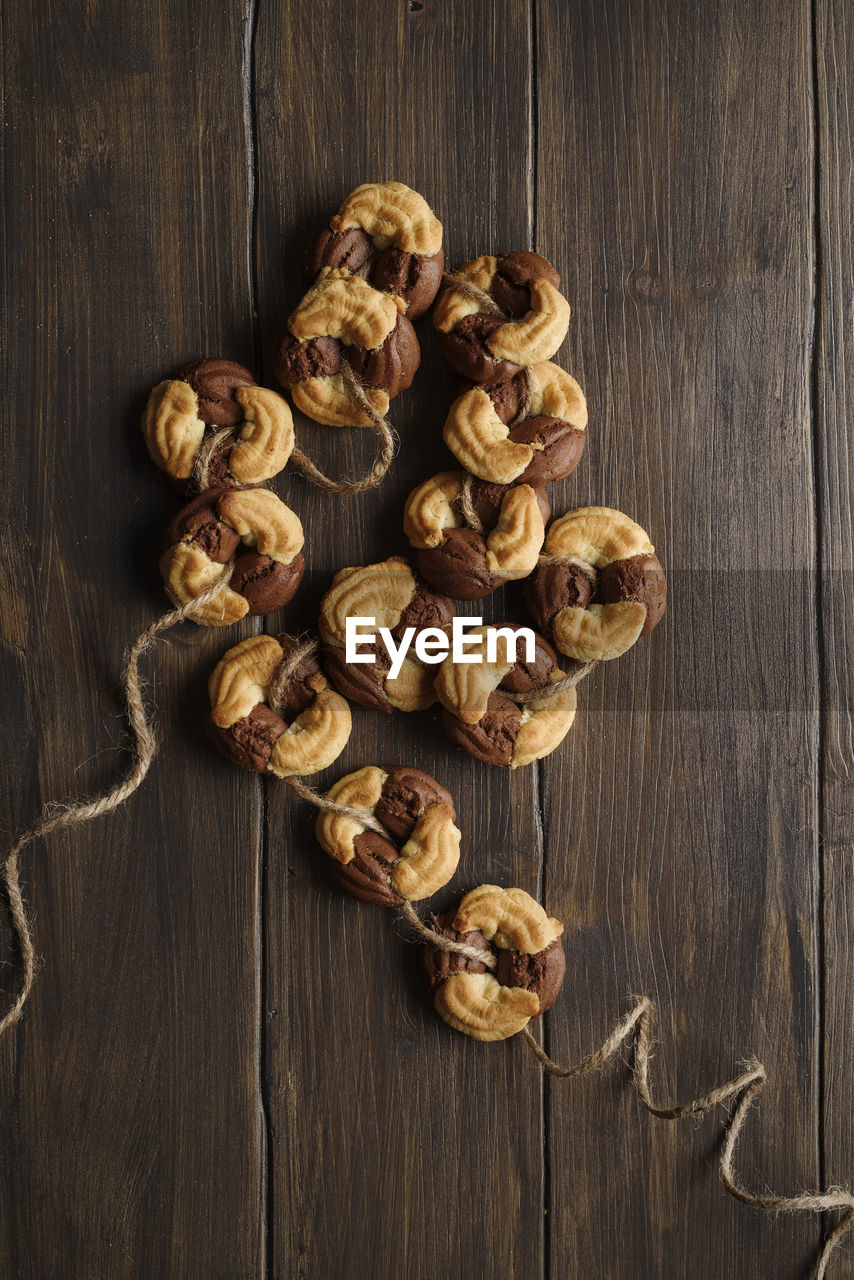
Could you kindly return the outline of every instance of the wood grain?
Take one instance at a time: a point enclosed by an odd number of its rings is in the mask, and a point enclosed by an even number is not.
[[[654,1078],[662,1098],[683,1100],[730,1076],[749,1053],[765,1061],[771,1080],[738,1159],[748,1185],[781,1192],[854,1179],[850,839],[853,820],[851,475],[851,114],[854,25],[842,0],[753,3],[407,0],[231,0],[226,3],[4,6],[4,484],[0,489],[0,657],[4,830],[10,836],[47,800],[111,786],[126,762],[119,683],[123,646],[165,606],[155,562],[161,528],[177,504],[144,457],[137,422],[149,385],[197,354],[223,354],[254,366],[268,384],[272,329],[300,297],[306,233],[359,181],[395,176],[423,192],[444,222],[450,263],[502,248],[538,248],[558,265],[575,315],[560,361],[581,380],[592,410],[588,451],[576,475],[550,491],[556,514],[585,502],[619,505],[649,528],[670,576],[670,612],[659,631],[582,686],[577,724],[562,750],[540,767],[508,776],[451,753],[435,713],[387,719],[356,708],[353,741],[321,784],[365,763],[411,763],[436,775],[457,798],[464,859],[438,910],[483,880],[522,885],[568,922],[568,982],[542,1033],[552,1056],[572,1061],[599,1043],[637,990],[654,996],[662,1012]],[[594,1080],[546,1083],[520,1042],[482,1046],[450,1032],[421,997],[413,949],[391,913],[347,899],[333,884],[307,808],[279,784],[239,774],[213,754],[201,731],[208,671],[248,625],[223,634],[184,628],[151,664],[165,747],[143,791],[113,817],[32,850],[24,870],[44,965],[24,1024],[0,1044],[0,1275],[34,1280],[368,1276],[381,1280],[494,1275],[502,1279],[807,1276],[823,1229],[815,1217],[765,1218],[730,1201],[715,1176],[722,1117],[676,1127],[646,1117],[619,1065]],[[308,576],[293,606],[269,628],[310,629],[334,570],[408,551],[400,529],[403,498],[418,481],[449,464],[440,429],[456,383],[438,357],[429,321],[419,323],[423,361],[415,386],[391,407],[402,447],[379,493],[332,500],[289,472],[274,485],[306,525]],[[297,417],[298,442],[332,475],[365,471],[374,445],[369,434],[318,427]],[[487,618],[517,612],[518,592],[484,602]]]
[[[851,96],[854,91],[854,20],[847,6],[828,1],[816,5],[819,248],[820,264],[816,341],[816,435],[820,521],[821,610],[824,671],[822,783],[823,903],[823,1137],[824,1177],[831,1182],[850,1179],[854,1163],[854,1141],[849,1120],[854,1102],[850,1064],[854,962],[854,899],[852,895],[852,831],[854,827],[854,680],[851,670],[851,639],[854,628],[854,535],[851,522],[854,445],[851,429],[854,389],[850,374],[854,352],[851,324],[854,277],[852,237],[851,188],[854,181],[854,151],[852,147]]]
[[[421,997],[412,949],[389,913],[345,899],[333,886],[304,807],[273,785],[268,796],[266,887],[267,1064],[271,1134],[271,1259],[273,1275],[319,1277],[332,1272],[418,1279],[467,1269],[530,1280],[543,1269],[541,1083],[516,1043],[488,1051],[448,1030]],[[347,7],[322,0],[309,8],[269,2],[260,10],[256,49],[259,114],[259,278],[265,354],[276,323],[303,291],[301,264],[306,232],[360,181],[396,177],[423,192],[445,224],[448,259],[457,264],[481,252],[530,244],[528,149],[530,74],[529,17],[524,5],[401,4],[394,0]],[[408,763],[437,776],[457,798],[463,835],[461,871],[435,906],[449,904],[485,878],[538,890],[540,843],[532,771],[511,778],[452,755],[435,714],[386,718],[356,708],[353,739],[328,781],[365,763]],[[402,500],[415,484],[451,462],[441,444],[441,428],[455,382],[439,360],[429,321],[418,323],[424,361],[415,387],[394,402],[390,416],[402,439],[399,455],[380,493],[333,503],[295,478],[288,488],[307,528],[308,582],[290,619],[313,625],[320,597],[337,567],[374,561],[408,550],[401,531]],[[297,439],[335,475],[365,467],[369,442],[358,434],[301,422]],[[287,159],[300,157],[298,181]],[[316,88],[295,93],[295,82]]]
[[[809,371],[813,297],[811,90],[808,5],[575,5],[570,22],[551,4],[538,5],[537,246],[563,271],[575,310],[570,362],[592,405],[589,453],[553,506],[618,505],[649,529],[671,577],[666,623],[643,644],[586,682],[572,742],[543,765],[546,818],[545,890],[550,909],[571,923],[570,979],[546,1035],[554,1057],[572,1061],[600,1041],[635,990],[652,995],[662,1012],[656,1086],[662,1098],[686,1099],[735,1074],[742,1057],[756,1052],[771,1073],[761,1115],[746,1133],[739,1164],[749,1185],[793,1190],[816,1183],[818,1102],[816,861],[817,647],[811,576],[815,553]],[[546,1098],[551,1275],[620,1277],[803,1275],[820,1236],[815,1218],[771,1222],[726,1198],[714,1170],[721,1117],[686,1132],[639,1115],[623,1070],[573,1088],[555,1081]]]
[[[147,388],[191,357],[209,352],[252,362],[242,50],[244,5],[122,5],[111,2],[4,8],[6,315],[2,529],[3,828],[7,835],[33,818],[41,802],[110,787],[126,766],[119,685],[123,648],[167,606],[156,568],[162,526],[178,504],[143,453],[138,423]],[[257,1276],[263,1265],[263,1129],[259,1114],[259,787],[219,768],[199,728],[205,677],[223,646],[223,636],[187,627],[148,662],[166,746],[143,790],[115,815],[36,847],[26,855],[24,876],[44,965],[23,1024],[0,1044],[2,1104],[0,1274],[44,1280],[60,1277]],[[18,975],[3,967],[4,989]]]

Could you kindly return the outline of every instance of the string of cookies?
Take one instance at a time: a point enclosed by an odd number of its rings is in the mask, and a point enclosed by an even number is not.
[[[734,1170],[734,1150],[748,1110],[766,1082],[757,1061],[735,1079],[684,1105],[662,1107],[653,1101],[648,1080],[653,1004],[642,996],[596,1051],[570,1067],[552,1061],[528,1026],[554,1006],[565,980],[564,926],[523,890],[484,884],[466,893],[456,908],[423,921],[413,906],[443,890],[459,869],[462,839],[454,800],[444,785],[421,770],[399,764],[362,766],[322,792],[306,781],[338,761],[352,734],[351,701],[387,714],[440,708],[450,743],[484,762],[515,769],[547,756],[565,739],[576,714],[578,685],[596,663],[615,659],[655,628],[666,609],[666,577],[646,531],[619,510],[586,506],[552,519],[546,487],[572,473],[585,453],[588,408],[578,382],[552,361],[567,332],[571,312],[554,266],[535,253],[511,252],[477,258],[446,275],[442,227],[422,196],[396,181],[359,186],[311,239],[307,254],[307,292],[279,327],[274,344],[272,371],[298,410],[321,425],[370,428],[380,443],[369,472],[355,479],[332,480],[297,446],[291,409],[283,395],[258,385],[249,369],[223,358],[198,359],[152,389],[141,424],[148,453],[187,501],[166,527],[159,566],[173,608],[149,625],[128,650],[123,676],[132,741],[131,770],[113,789],[94,799],[48,807],[8,850],[3,873],[24,968],[20,989],[0,1024],[0,1034],[20,1019],[34,980],[36,956],[19,880],[19,854],[31,841],[113,811],[141,786],[157,750],[139,675],[139,661],[160,634],[186,621],[224,629],[248,616],[269,617],[292,601],[305,575],[301,519],[267,485],[291,462],[327,492],[358,493],[379,485],[393,458],[397,439],[386,415],[391,401],[410,386],[421,361],[414,321],[431,309],[444,360],[467,382],[446,417],[442,437],[462,469],[437,473],[415,489],[404,506],[404,531],[417,556],[417,569],[401,557],[339,570],[323,598],[315,636],[254,635],[229,648],[210,674],[208,731],[217,749],[241,769],[277,778],[317,809],[316,834],[338,884],[360,901],[396,909],[421,942],[421,973],[436,1009],[449,1026],[482,1042],[521,1036],[546,1073],[571,1078],[606,1065],[629,1042],[634,1046],[633,1084],[651,1114],[673,1120],[731,1101],[735,1107],[720,1159],[725,1188],[744,1203],[766,1210],[844,1211],[820,1254],[819,1279],[854,1218],[854,1196],[842,1190],[785,1197],[747,1192]],[[482,625],[468,636],[471,663],[427,662],[425,646],[453,629],[456,602],[484,599],[506,583],[525,579],[525,601],[538,630],[531,654],[501,658],[494,642],[503,625]],[[394,662],[375,645],[372,663],[352,663],[346,654],[346,622],[352,616],[369,616],[394,639],[423,641]],[[576,664],[570,672],[560,668],[558,653]]]

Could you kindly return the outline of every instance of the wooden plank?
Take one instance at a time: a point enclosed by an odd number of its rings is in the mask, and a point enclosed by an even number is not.
[[[820,511],[821,610],[824,670],[822,783],[824,1016],[823,1037],[823,1171],[826,1181],[850,1185],[854,1176],[854,1139],[850,1123],[854,1098],[851,1074],[851,1030],[854,1007],[851,978],[854,973],[854,897],[852,893],[852,831],[854,827],[854,681],[851,670],[851,639],[854,629],[854,539],[851,516],[854,481],[854,442],[851,431],[854,389],[849,376],[854,348],[850,325],[854,280],[850,195],[854,172],[851,95],[854,90],[854,21],[846,5],[824,0],[816,6],[819,251],[820,264],[816,340],[818,498]]]
[[[660,1095],[685,1099],[734,1074],[742,1057],[756,1052],[771,1073],[761,1112],[744,1137],[738,1163],[749,1186],[793,1191],[818,1181],[816,834],[817,652],[812,573],[815,553],[809,380],[813,290],[810,17],[808,4],[609,3],[537,4],[537,246],[562,270],[575,311],[569,364],[587,390],[591,411],[589,455],[554,502],[556,512],[589,502],[620,506],[651,530],[671,580],[670,612],[658,633],[587,682],[571,743],[544,768],[546,819],[545,887],[549,908],[571,925],[566,996],[549,1017],[548,1043],[559,1060],[575,1060],[602,1040],[633,991],[648,991],[662,1010],[656,1077]],[[775,1221],[746,1210],[724,1195],[715,1173],[721,1117],[693,1129],[654,1122],[638,1109],[624,1068],[605,1078],[551,1085],[547,1098],[551,1274],[573,1276],[800,1276],[816,1250],[820,1225],[808,1216]]]
[[[221,353],[252,362],[251,301],[247,274],[248,196],[242,55],[246,5],[60,3],[4,7],[5,230],[11,250],[5,265],[4,484],[0,493],[2,532],[3,823],[6,836],[34,817],[41,800],[95,792],[116,782],[127,762],[118,685],[124,646],[166,606],[156,565],[163,524],[178,504],[145,456],[137,424],[147,390],[160,377],[198,354]],[[166,744],[144,789],[115,815],[29,851],[23,871],[44,963],[24,1023],[0,1043],[2,1106],[0,1272],[17,1277],[257,1276],[264,1265],[263,1126],[260,1115],[258,998],[260,786],[220,763],[204,739],[205,680],[230,636],[186,628],[150,663]],[[3,967],[6,992],[18,974]]]
[[[525,1280],[542,1275],[542,1146],[540,1081],[524,1071],[519,1045],[481,1046],[449,1031],[420,996],[413,952],[389,914],[345,898],[333,885],[313,835],[313,818],[282,787],[269,788],[266,890],[269,1107],[272,1161],[270,1255],[274,1274],[283,1276],[368,1275],[380,1277],[493,1274]],[[381,2],[345,7],[322,0],[308,8],[270,1],[260,9],[256,59],[259,108],[259,271],[265,354],[277,322],[302,294],[301,259],[307,230],[361,181],[394,176],[424,192],[445,224],[448,259],[457,264],[481,252],[529,245],[529,16],[526,6]],[[464,858],[453,886],[429,904],[439,910],[485,878],[537,890],[540,850],[531,771],[510,778],[452,754],[434,714],[385,718],[357,709],[352,742],[325,782],[368,762],[412,763],[439,777],[458,799]],[[439,435],[455,382],[439,360],[429,323],[419,322],[424,361],[414,387],[391,407],[402,448],[379,494],[334,501],[293,477],[288,490],[307,527],[308,582],[288,616],[290,626],[314,626],[320,598],[335,569],[407,552],[401,529],[402,500],[416,482],[449,463]],[[371,445],[360,435],[298,421],[298,438],[331,472],[350,475],[364,469]]]

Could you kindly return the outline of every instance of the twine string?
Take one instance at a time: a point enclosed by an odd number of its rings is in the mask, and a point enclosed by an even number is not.
[[[444,272],[442,279],[442,283],[452,288],[478,304],[479,310],[484,313],[505,319],[507,318],[505,311],[495,302],[491,295],[469,281],[451,272]]]
[[[420,919],[411,902],[405,900],[400,910],[408,924],[417,935],[434,948],[447,953],[459,954],[467,958],[481,963],[491,970],[495,968],[497,962],[494,953],[448,937],[427,925]]]
[[[300,778],[292,776],[284,779],[287,785],[301,798],[322,811],[350,818],[393,843],[393,838],[386,828],[371,814],[365,810],[337,803],[309,786]]]
[[[568,1067],[557,1064],[550,1058],[526,1026],[522,1033],[528,1047],[548,1074],[561,1078],[577,1078],[600,1068],[614,1056],[631,1036],[637,1026],[651,1008],[651,1001],[646,997],[640,997],[635,1006],[616,1026],[601,1046],[576,1064]]]
[[[291,461],[315,484],[326,491],[341,494],[355,494],[370,490],[378,486],[387,472],[395,454],[397,443],[396,435],[385,417],[377,411],[371,402],[362,383],[346,360],[341,364],[341,374],[348,390],[369,420],[371,428],[380,439],[380,448],[367,475],[357,481],[333,480],[320,470],[308,455],[295,446],[291,454]]]
[[[460,489],[458,500],[461,512],[466,525],[483,537],[486,532],[486,528],[477,513],[472,500],[472,488],[474,481],[474,477],[467,473]]]
[[[598,571],[590,562],[574,555],[566,556],[559,553],[548,553],[542,552],[538,558],[538,565],[567,565],[580,569],[595,587],[598,580]]]
[[[267,698],[267,703],[273,711],[280,714],[284,701],[284,694],[293,676],[298,668],[305,659],[313,656],[318,652],[319,644],[317,638],[310,638],[283,657],[278,666],[268,687]]]
[[[228,426],[220,429],[206,437],[203,441],[195,460],[192,473],[191,486],[199,493],[203,493],[210,487],[209,468],[214,454],[221,444],[235,435],[237,430],[237,426]]]
[[[20,988],[11,1006],[0,1021],[0,1035],[19,1021],[33,985],[36,961],[35,949],[21,891],[19,860],[20,853],[30,843],[63,828],[80,825],[117,809],[137,790],[145,778],[156,755],[158,742],[143,697],[138,663],[160,634],[192,617],[195,612],[214,600],[230,581],[234,567],[229,564],[218,580],[193,600],[173,609],[153,622],[140,634],[127,651],[122,677],[128,723],[131,733],[132,766],[126,777],[107,793],[90,800],[66,803],[52,802],[45,805],[41,816],[20,834],[7,852],[3,870],[3,880],[15,935],[23,962],[23,972]]]
[[[745,1070],[735,1078],[686,1103],[663,1107],[653,1100],[650,1085],[650,1066],[654,1005],[647,996],[636,997],[634,1007],[622,1018],[598,1048],[571,1066],[559,1065],[549,1056],[526,1026],[522,1033],[525,1043],[547,1074],[559,1078],[577,1078],[602,1068],[630,1041],[634,1039],[633,1085],[647,1110],[657,1118],[672,1120],[704,1114],[716,1106],[734,1101],[735,1107],[726,1131],[720,1157],[720,1176],[726,1191],[741,1203],[770,1213],[845,1211],[823,1245],[815,1280],[824,1280],[832,1254],[854,1223],[854,1195],[846,1189],[832,1187],[823,1192],[811,1192],[788,1196],[754,1193],[747,1190],[735,1168],[735,1152],[748,1112],[764,1087],[767,1077],[764,1066],[754,1059],[745,1064]],[[495,968],[494,955],[440,934],[421,920],[410,903],[405,902],[401,912],[416,934],[436,949],[465,956]]]
[[[662,1107],[653,1100],[650,1087],[650,1063],[654,1005],[648,997],[638,997],[634,1007],[616,1026],[600,1047],[573,1066],[561,1066],[551,1059],[526,1026],[522,1033],[526,1044],[548,1074],[560,1078],[576,1078],[602,1067],[634,1037],[633,1084],[646,1109],[654,1116],[668,1120],[701,1115],[721,1104],[735,1101],[734,1111],[727,1127],[720,1157],[720,1177],[727,1192],[743,1204],[771,1213],[804,1211],[821,1212],[844,1209],[845,1213],[823,1244],[816,1279],[824,1280],[832,1254],[854,1223],[854,1196],[849,1191],[837,1188],[788,1196],[754,1193],[747,1190],[735,1168],[734,1162],[736,1147],[750,1108],[763,1090],[767,1077],[764,1066],[753,1058],[739,1076],[686,1103]]]
[[[508,426],[511,430],[527,419],[534,392],[534,380],[531,366],[524,366],[523,371],[523,392],[519,410]]]
[[[500,693],[518,704],[524,705],[529,703],[547,701],[557,696],[567,690],[575,687],[592,672],[598,661],[594,659],[579,665],[575,671],[552,683],[522,692],[512,692],[502,688]]]

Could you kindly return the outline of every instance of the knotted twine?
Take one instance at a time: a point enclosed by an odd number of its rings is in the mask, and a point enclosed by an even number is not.
[[[127,718],[131,732],[132,765],[125,778],[108,792],[94,799],[67,803],[53,802],[46,804],[40,817],[20,834],[6,854],[2,876],[14,929],[23,962],[23,974],[20,989],[12,1005],[0,1021],[0,1035],[19,1021],[33,985],[36,959],[34,946],[21,892],[19,873],[19,855],[27,845],[60,829],[80,825],[113,811],[125,802],[142,784],[156,755],[158,745],[142,693],[138,663],[160,634],[192,617],[195,612],[211,602],[229,584],[234,566],[227,565],[217,581],[193,600],[167,612],[146,628],[127,650],[122,676]]]
[[[341,375],[347,388],[369,420],[371,429],[379,436],[380,449],[367,475],[356,481],[334,480],[326,476],[308,456],[295,445],[289,459],[317,486],[329,492],[340,494],[355,494],[370,490],[378,486],[387,472],[396,451],[397,438],[387,419],[374,408],[361,381],[345,359],[341,366]],[[237,426],[223,428],[212,434],[203,442],[195,461],[191,484],[200,494],[210,487],[209,470],[212,457],[221,444],[233,436],[241,427]]]
[[[742,1182],[734,1164],[735,1150],[749,1111],[765,1086],[768,1073],[757,1059],[750,1059],[739,1076],[686,1103],[663,1106],[653,1100],[650,1085],[650,1064],[655,1005],[647,996],[638,996],[632,1010],[622,1018],[598,1048],[575,1064],[566,1067],[553,1061],[526,1026],[522,1032],[525,1043],[547,1073],[557,1078],[577,1078],[603,1068],[630,1041],[633,1047],[632,1083],[647,1111],[658,1119],[673,1120],[702,1115],[716,1106],[734,1100],[735,1108],[725,1131],[719,1165],[721,1181],[729,1194],[745,1205],[771,1213],[804,1211],[820,1213],[842,1209],[846,1211],[823,1244],[815,1280],[825,1280],[831,1255],[854,1224],[854,1194],[842,1188],[832,1187],[823,1192],[811,1192],[788,1196],[749,1192]],[[497,961],[493,953],[447,937],[425,924],[419,917],[410,903],[406,902],[400,910],[412,929],[430,946],[447,953],[456,953],[495,969]]]

